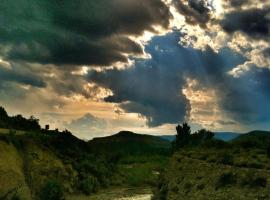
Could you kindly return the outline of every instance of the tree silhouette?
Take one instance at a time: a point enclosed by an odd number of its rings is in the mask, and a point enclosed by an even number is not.
[[[3,107],[0,107],[0,118],[7,118],[8,116],[7,112],[6,111]]]
[[[176,140],[172,143],[173,149],[174,151],[185,146],[189,146],[200,145],[205,142],[214,138],[214,133],[205,129],[198,130],[198,131],[192,134],[191,133],[191,129],[187,122],[182,123],[184,124],[178,125],[176,127],[177,134],[176,136]]]
[[[181,125],[178,125],[176,128],[177,133],[176,137],[176,141],[175,142],[176,148],[180,148],[184,146],[189,143],[190,136],[191,134],[191,130],[189,125],[187,125],[189,124],[185,122]]]
[[[0,106],[0,128],[4,128],[11,129],[29,131],[39,131],[41,128],[39,124],[39,119],[38,119],[33,116],[32,116],[28,119],[27,119],[21,115],[17,115],[9,117],[7,113],[4,108]]]
[[[193,134],[191,136],[191,143],[194,145],[198,145],[208,140],[210,140],[214,137],[214,133],[205,129],[200,129],[202,130],[199,130]]]
[[[0,127],[6,127],[8,122],[7,123],[8,119],[8,115],[6,111],[3,107],[0,107]]]

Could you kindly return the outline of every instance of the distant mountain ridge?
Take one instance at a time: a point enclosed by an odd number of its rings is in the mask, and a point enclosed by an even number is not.
[[[225,141],[230,141],[240,136],[241,135],[243,135],[243,133],[229,132],[215,132],[215,138],[218,139]]]
[[[235,139],[239,137],[240,136],[246,135],[249,134],[249,135],[256,134],[270,134],[270,132],[268,131],[255,130],[247,133],[228,132],[214,132],[215,134],[214,138],[219,139],[225,141],[230,141]],[[173,142],[171,141],[175,140],[175,135],[160,135],[162,136],[157,136],[159,137],[170,142]]]

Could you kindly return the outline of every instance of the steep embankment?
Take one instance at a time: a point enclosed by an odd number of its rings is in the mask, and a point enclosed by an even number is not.
[[[15,136],[2,136],[0,140],[0,198],[9,199],[16,193],[23,199],[32,199],[37,196],[44,184],[48,181],[53,180],[57,180],[62,183],[65,191],[72,192],[72,185],[74,184],[76,177],[76,172],[71,165],[66,165],[48,148],[35,142],[31,139],[27,138],[19,139]]]
[[[160,182],[156,191],[154,199],[159,200],[204,200],[206,199],[211,200],[215,199],[220,200],[224,199],[237,200],[255,200],[253,199],[263,200],[270,199],[270,169],[269,148],[267,153],[267,148],[270,137],[267,135],[253,132],[237,139],[231,143],[213,142],[205,146],[196,147],[190,148],[186,147],[174,154],[170,161],[170,163],[160,179]]]
[[[31,193],[25,178],[24,171],[24,162],[20,154],[14,146],[14,145],[6,143],[5,141],[0,141],[0,186],[1,184],[0,191],[0,199],[2,196],[2,198],[9,193],[13,193],[14,191],[18,189],[22,197],[26,199],[30,199]]]

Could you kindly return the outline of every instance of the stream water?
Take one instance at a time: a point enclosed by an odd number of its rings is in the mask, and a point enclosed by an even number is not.
[[[73,196],[68,197],[67,200],[151,200],[152,194],[151,188],[112,188],[110,189],[102,190],[96,194],[88,196],[79,195]]]

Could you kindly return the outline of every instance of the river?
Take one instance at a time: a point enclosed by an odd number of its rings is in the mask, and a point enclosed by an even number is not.
[[[89,196],[77,195],[67,197],[67,200],[151,200],[152,194],[151,188],[112,188],[104,190],[103,190],[97,193]]]

